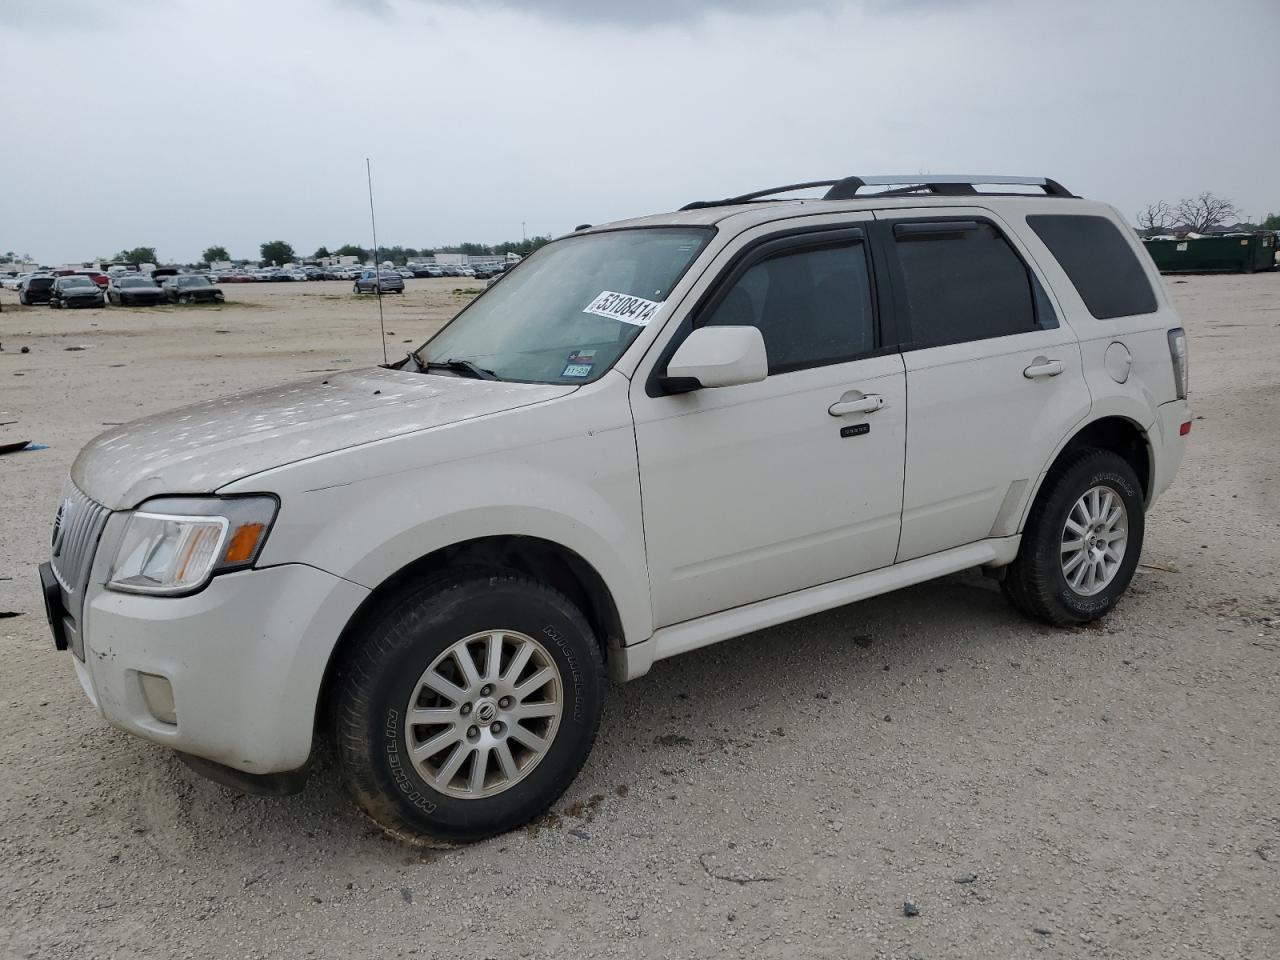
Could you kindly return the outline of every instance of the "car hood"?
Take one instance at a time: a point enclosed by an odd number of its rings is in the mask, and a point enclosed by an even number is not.
[[[82,450],[72,466],[72,478],[81,491],[111,509],[130,509],[149,497],[163,494],[208,493],[254,473],[362,444],[442,426],[568,395],[577,388],[572,385],[508,383],[376,368],[349,372],[200,403],[125,424],[99,435]]]

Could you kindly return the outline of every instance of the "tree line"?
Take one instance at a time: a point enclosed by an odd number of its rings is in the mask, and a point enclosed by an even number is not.
[[[380,246],[377,251],[379,261],[403,266],[409,259],[427,258],[439,253],[454,253],[475,256],[504,256],[508,253],[526,256],[550,241],[552,237],[540,235],[518,241],[508,241],[497,244],[469,242],[448,246],[415,248],[398,245]],[[300,257],[292,244],[281,239],[262,243],[259,248],[260,261],[280,264],[297,261]],[[320,259],[351,256],[364,263],[374,254],[372,248],[354,244],[345,244],[331,250],[326,246],[320,246],[307,259]],[[233,260],[226,247],[221,245],[212,245],[201,253],[203,263]]]
[[[1173,231],[1207,233],[1220,226],[1237,225],[1240,230],[1280,230],[1280,213],[1270,213],[1259,223],[1241,222],[1242,212],[1233,202],[1209,192],[1203,192],[1196,196],[1182,199],[1173,204],[1162,200],[1147,205],[1137,214],[1137,226],[1143,234],[1155,234]]]
[[[438,253],[456,253],[474,256],[504,256],[508,253],[526,256],[550,241],[552,237],[539,235],[518,241],[508,241],[497,244],[469,242],[449,246],[416,248],[397,245],[378,247],[379,262],[389,261],[397,265],[403,265],[410,259],[431,257]],[[259,261],[280,264],[297,261],[301,258],[291,243],[281,240],[263,242],[259,247]],[[101,257],[100,261],[134,264],[161,263],[154,246],[139,246],[123,249],[111,258]],[[373,254],[372,248],[354,244],[345,244],[332,250],[325,246],[319,247],[308,259],[353,256],[361,262],[367,261]],[[233,261],[232,256],[224,245],[215,244],[201,251],[201,262],[206,263]],[[11,260],[16,255],[8,254]]]

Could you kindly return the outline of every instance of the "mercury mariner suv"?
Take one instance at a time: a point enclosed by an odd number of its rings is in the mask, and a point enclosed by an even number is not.
[[[966,568],[984,567],[1020,613],[1053,625],[1080,624],[1106,615],[1127,588],[1139,559],[1146,513],[1175,476],[1189,429],[1186,338],[1150,260],[1116,211],[1039,177],[849,177],[691,204],[674,213],[579,229],[533,253],[402,361],[197,404],[106,431],[76,458],[54,524],[52,559],[40,569],[53,635],[109,724],[177,751],[198,771],[244,790],[281,794],[302,787],[315,742],[331,740],[342,775],[366,813],[396,836],[451,844],[479,839],[530,821],[559,797],[583,765],[597,733],[607,681],[642,677],[658,659]]]

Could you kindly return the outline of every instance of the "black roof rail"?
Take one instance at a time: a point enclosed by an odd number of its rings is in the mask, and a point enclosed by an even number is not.
[[[1075,196],[1058,182],[1048,178],[993,175],[942,175],[919,174],[909,175],[850,176],[837,180],[812,181],[770,188],[716,201],[694,201],[679,208],[683,211],[716,206],[744,204],[779,194],[820,187],[828,188],[822,199],[833,200],[848,200],[856,196],[873,197],[908,195],[923,193],[938,195],[969,195],[978,193],[976,185],[1011,185],[1040,187],[1046,196],[1069,198]],[[891,188],[871,193],[859,194],[863,187],[880,186]],[[1015,196],[1023,194],[1009,193]]]

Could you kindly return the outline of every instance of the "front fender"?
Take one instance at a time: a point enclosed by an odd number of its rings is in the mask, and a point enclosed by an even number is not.
[[[224,492],[269,491],[280,496],[282,506],[259,563],[306,563],[371,589],[411,563],[441,548],[489,536],[528,536],[550,541],[573,551],[596,570],[612,594],[628,643],[646,639],[652,632],[634,433],[624,391],[605,388],[576,393],[576,397],[364,446],[268,471],[227,486]],[[481,436],[489,449],[469,456],[451,456],[473,447]]]

